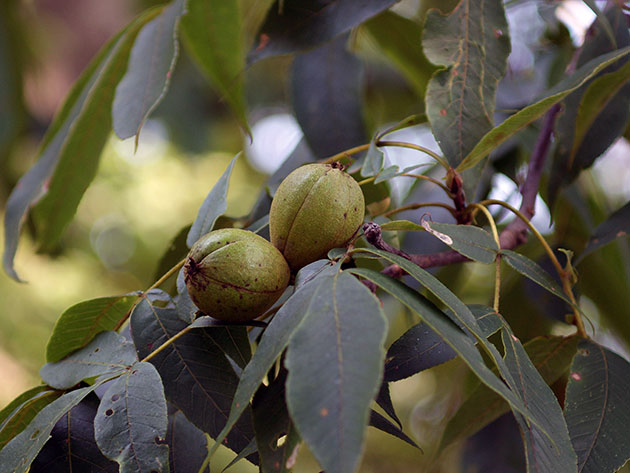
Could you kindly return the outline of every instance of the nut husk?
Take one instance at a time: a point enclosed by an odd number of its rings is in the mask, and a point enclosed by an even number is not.
[[[237,322],[250,321],[265,312],[283,293],[289,282],[290,270],[282,254],[265,239],[251,232],[238,229],[229,228],[210,232],[199,239],[190,250],[184,269],[185,280],[190,297],[197,307],[204,313],[222,321]]]

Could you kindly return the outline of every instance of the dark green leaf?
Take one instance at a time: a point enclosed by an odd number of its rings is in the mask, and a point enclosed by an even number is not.
[[[106,457],[117,462],[120,466],[120,473],[143,473],[147,472],[168,473],[169,449],[165,440],[168,424],[167,407],[161,378],[153,365],[146,362],[138,362],[128,369],[126,373],[114,381],[104,394],[94,421],[95,438],[99,448]]]
[[[459,225],[442,223],[426,222],[424,224],[441,234],[449,237],[449,239],[438,238],[454,250],[471,259],[477,261],[487,264],[493,263],[499,250],[499,246],[491,234],[482,228],[470,225]],[[435,233],[431,232],[434,236],[438,236]]]
[[[177,37],[179,21],[185,10],[186,0],[174,0],[171,4],[165,7],[157,17],[143,27],[133,45],[131,52],[127,71],[117,87],[112,109],[113,127],[114,131],[119,138],[125,139],[135,135],[137,145],[138,135],[148,116],[160,102],[168,90],[171,74],[174,68],[178,53],[178,44]]]
[[[385,381],[391,382],[400,380],[455,358],[458,354],[440,336],[428,327],[426,323],[420,323],[412,327],[393,343],[388,350],[386,357],[384,377]],[[481,306],[470,306],[471,310],[475,316],[483,333],[486,337],[497,331],[501,325],[496,313],[492,309]]]
[[[103,378],[91,386],[75,390],[64,394],[39,411],[25,429],[13,438],[0,452],[0,463],[3,473],[26,473],[30,465],[49,438],[50,433],[59,420],[71,409],[99,386],[109,379]]]
[[[298,55],[294,61],[291,73],[292,102],[296,117],[304,133],[304,137],[317,157],[323,158],[362,144],[367,141],[362,112],[362,86],[363,70],[361,62],[346,49],[347,36],[343,35],[335,40],[309,52]]]
[[[578,350],[571,366],[569,380],[566,391],[565,414],[572,442],[578,457],[578,471],[585,473],[611,473],[617,471],[630,457],[630,436],[628,432],[630,424],[630,364],[623,358],[591,340],[582,340],[578,346]]]
[[[139,298],[137,295],[128,295],[100,298],[86,301],[76,304],[65,311],[57,321],[47,345],[46,352],[46,358],[48,362],[57,362],[72,352],[85,346],[99,333],[103,331],[114,330]]]
[[[100,401],[95,394],[91,393],[81,402],[74,407],[59,420],[51,432],[51,436],[31,465],[30,473],[56,473],[81,472],[118,473],[118,464],[107,459],[101,452],[96,444],[94,436],[94,420]]]
[[[155,15],[150,12],[134,22],[114,46],[104,63],[101,70],[95,74],[93,85],[86,88],[89,92],[82,104],[82,108],[67,130],[61,130],[49,146],[51,152],[55,152],[55,144],[59,139],[60,145],[53,174],[44,185],[45,195],[34,205],[32,212],[37,232],[37,239],[40,251],[50,251],[54,249],[65,228],[73,218],[82,196],[94,178],[98,169],[101,152],[111,132],[111,118],[110,107],[114,98],[116,85],[121,79],[133,44],[139,30]],[[44,153],[49,154],[47,148]]]
[[[290,337],[308,314],[326,301],[319,298],[319,289],[328,281],[334,278],[334,274],[315,278],[301,286],[284,304],[276,314],[264,332],[260,342],[249,364],[244,369],[236,390],[233,396],[232,405],[226,425],[216,439],[216,445],[220,444],[249,405],[252,398],[270,369],[289,343]]]
[[[628,59],[624,58],[601,72],[599,77],[582,86],[563,101],[564,111],[559,117],[555,126],[556,146],[548,185],[549,193],[549,201],[553,204],[559,191],[575,179],[582,169],[588,168],[624,131],[630,111],[630,92]],[[608,19],[604,24],[599,18],[593,25],[577,60],[577,67],[598,56],[630,45],[630,37],[627,20],[621,5],[611,4],[602,18]],[[612,26],[615,38],[611,38],[605,26]]]
[[[422,40],[425,55],[433,64],[444,67],[434,74],[429,83],[426,94],[426,112],[435,137],[449,163],[453,168],[457,167],[472,150],[481,138],[493,127],[497,84],[505,73],[510,49],[510,41],[502,0],[493,0],[481,2],[473,0],[462,0],[454,10],[447,15],[432,9],[427,14]],[[473,197],[480,171],[463,175],[467,193]]]
[[[289,458],[300,441],[300,438],[289,416],[285,399],[285,391],[286,371],[284,371],[268,386],[262,386],[255,395],[252,404],[257,445],[261,461],[261,473],[282,473],[291,470],[291,466],[287,464]],[[281,443],[277,442],[282,436],[286,436]]]
[[[13,438],[25,429],[38,412],[63,394],[61,391],[52,390],[47,386],[41,386],[31,389],[22,394],[3,409],[0,413],[0,450]]]
[[[575,72],[546,92],[544,96],[511,116],[502,123],[484,135],[456,169],[460,171],[472,168],[493,150],[523,128],[540,117],[554,105],[562,100],[568,95],[577,89],[587,81],[609,65],[630,54],[630,46],[601,56],[590,61]]]
[[[602,223],[595,228],[591,235],[587,246],[581,254],[576,264],[587,255],[601,247],[615,240],[615,239],[624,237],[630,234],[630,201],[613,213]]]
[[[207,442],[205,434],[191,423],[184,415],[181,411],[176,411],[169,415],[169,423],[166,440],[169,446],[169,460],[171,473],[187,473],[189,472],[198,473],[207,455]],[[202,473],[209,473],[209,469],[205,469]]]
[[[63,177],[70,176],[69,161],[80,155],[90,162],[83,162],[77,167],[82,171],[73,176],[80,187],[85,186],[93,176],[88,171],[94,168],[100,154],[99,140],[103,141],[102,134],[109,134],[111,120],[108,112],[105,117],[100,115],[109,107],[103,107],[97,98],[107,97],[113,86],[104,79],[111,80],[115,74],[117,65],[128,56],[130,45],[141,26],[155,16],[155,12],[148,12],[138,19],[124,32],[112,39],[89,65],[75,84],[47,132],[43,140],[37,161],[20,180],[13,190],[6,204],[5,222],[5,246],[3,256],[3,265],[6,272],[14,279],[20,281],[13,264],[21,228],[29,208],[47,192],[54,182],[54,189],[69,191],[74,188],[62,184]],[[75,191],[67,201],[57,203],[60,209],[73,215],[81,195]],[[40,222],[56,232],[68,223],[59,221],[59,225],[49,226],[55,220],[51,218],[50,223]],[[85,127],[95,127],[86,134],[96,133],[92,140],[83,141]],[[63,161],[65,171],[61,173],[56,172],[56,167]],[[99,117],[98,121],[92,122],[93,113]],[[54,180],[53,174],[60,176]]]
[[[110,375],[124,372],[128,367],[137,361],[134,345],[122,336],[112,331],[107,331],[99,334],[86,346],[60,361],[45,364],[40,371],[41,378],[51,386],[58,389],[69,389],[85,379],[103,375]]]
[[[359,2],[352,0],[277,0],[270,9],[263,25],[257,35],[257,43],[249,54],[247,59],[249,63],[271,56],[292,53],[311,48],[326,42],[344,33],[390,7],[397,0],[366,0]]]
[[[370,405],[377,393],[381,380],[385,352],[383,346],[387,324],[378,299],[362,284],[350,274],[343,272],[332,278],[325,279],[318,290],[316,303],[311,305],[309,312],[290,339],[285,364],[289,372],[287,383],[287,404],[292,418],[300,434],[322,467],[329,473],[341,473],[355,471],[362,453],[365,431],[369,419]]]
[[[572,446],[567,427],[561,408],[556,397],[535,367],[519,340],[513,333],[505,321],[502,330],[502,338],[505,349],[505,361],[508,368],[511,372],[516,383],[516,388],[532,414],[541,422],[541,426],[532,425],[519,413],[514,413],[522,433],[527,463],[527,472],[577,473],[577,458]]]
[[[389,388],[389,384],[385,376],[381,385],[380,389],[375,401],[383,410],[388,416],[396,422],[402,430],[402,424],[396,413],[392,402]],[[384,367],[387,368],[387,365]],[[387,357],[386,360],[387,363]]]
[[[599,24],[598,26],[602,28],[612,43],[616,45],[616,40],[614,32],[612,27],[608,19],[604,13],[599,9],[595,0],[583,0],[586,5],[596,14]]]
[[[251,358],[251,349],[246,326],[219,326],[208,330],[206,332],[211,341],[224,353],[241,368],[245,367]]]
[[[209,332],[217,328],[198,328],[185,334],[151,358],[150,362],[155,365],[163,381],[167,400],[183,412],[190,421],[213,438],[220,432],[226,422],[235,390],[239,380],[230,363],[222,351],[213,341]],[[131,317],[131,333],[140,357],[144,358],[182,330],[188,327],[187,323],[180,319],[175,308],[170,304],[166,307],[158,307],[153,304],[153,300],[168,300],[168,296],[162,292],[143,300],[135,307]],[[254,436],[249,410],[240,420],[224,445],[239,453],[248,444]]]
[[[216,221],[225,211],[227,207],[227,194],[230,177],[238,155],[237,154],[232,160],[224,172],[215,185],[206,197],[198,212],[197,216],[189,232],[186,240],[188,247],[192,247],[199,238],[212,230]]]
[[[238,0],[188,0],[188,13],[182,17],[181,24],[185,44],[203,71],[210,79],[229,105],[243,128],[249,132],[247,121],[244,92],[244,75],[245,61],[241,33],[241,18]]]
[[[395,220],[393,221],[387,222],[381,225],[381,229],[384,231],[427,231],[422,225],[406,220]]]
[[[505,413],[509,411],[509,406],[502,398],[485,386],[480,384],[471,394],[449,421],[444,432],[441,444],[442,449],[452,443],[469,437]],[[577,337],[552,337],[537,337],[524,345],[527,354],[547,385],[551,385],[567,372],[577,348]]]
[[[422,36],[422,26],[415,21],[396,14],[391,11],[387,11],[366,22],[362,26],[383,52],[398,68],[405,77],[420,98],[424,98],[428,82],[436,68],[427,59],[423,52],[422,45],[419,40]]]
[[[420,449],[420,447],[396,425],[392,423],[386,418],[377,412],[372,410],[370,416],[369,425],[400,439],[412,446]]]
[[[510,266],[521,274],[568,303],[572,305],[571,301],[564,293],[562,289],[558,284],[539,264],[523,255],[510,250],[501,250],[502,259]]]
[[[363,277],[375,283],[421,317],[423,321],[444,339],[457,353],[481,381],[509,402],[511,406],[519,412],[526,413],[531,417],[528,410],[520,398],[500,379],[487,367],[472,339],[453,323],[449,317],[438,309],[429,301],[420,294],[398,281],[368,269],[358,268],[350,271]]]

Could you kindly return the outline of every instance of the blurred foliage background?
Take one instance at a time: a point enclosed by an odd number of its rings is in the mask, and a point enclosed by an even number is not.
[[[299,142],[302,134],[290,112],[287,74],[292,58],[279,57],[257,63],[246,71],[247,98],[254,142],[243,135],[236,121],[188,56],[180,55],[168,95],[142,131],[138,150],[134,153],[132,142],[111,137],[103,155],[98,175],[84,197],[75,218],[53,255],[37,255],[27,226],[16,261],[18,271],[28,283],[19,285],[0,273],[0,408],[21,392],[39,382],[38,369],[44,362],[45,345],[57,317],[67,308],[81,300],[145,289],[155,280],[159,259],[179,231],[193,220],[202,201],[234,155],[245,149],[246,158],[239,159],[232,176],[228,199],[228,215],[247,215],[268,177]],[[157,1],[139,0],[1,0],[0,5],[0,210],[19,177],[33,164],[40,139],[73,82],[102,45],[141,11]],[[497,109],[509,110],[522,106],[554,82],[594,16],[581,1],[510,1],[506,2],[512,37],[510,68],[499,90]],[[431,444],[439,440],[443,419],[458,405],[465,390],[466,369],[456,360],[393,385],[392,397],[407,431],[425,447],[425,455],[395,439],[371,431],[362,472],[422,471],[431,459]],[[554,241],[561,241],[579,252],[592,229],[611,212],[630,199],[630,147],[626,133],[597,165],[573,184],[559,201],[554,227],[549,226],[549,211],[541,201],[536,224]],[[579,269],[583,288],[582,300],[590,309],[588,314],[598,329],[596,335],[626,354],[630,335],[630,296],[626,291],[630,269],[628,244],[621,240],[588,257]],[[362,29],[352,37],[353,46],[366,65],[365,120],[371,131],[416,112],[423,104],[414,87],[379,51]],[[523,340],[548,330],[562,331],[549,313],[562,320],[564,307],[522,279],[506,271],[501,305],[514,329]],[[509,200],[516,193],[520,167],[530,151],[537,132],[534,126],[521,132],[496,155],[493,165],[504,174],[490,183],[493,197]],[[468,303],[489,303],[493,282],[492,269],[473,264],[441,269],[441,278]],[[263,16],[270,1],[243,0],[244,23],[252,34]],[[437,0],[403,0],[394,9],[409,18],[421,18],[430,7],[445,5]],[[413,323],[395,302],[385,301],[392,316],[390,343]],[[400,138],[435,147],[426,128],[419,127]],[[315,462],[302,454],[300,471],[317,471]],[[522,250],[532,257],[543,253],[532,243]],[[440,471],[460,471],[446,459]],[[409,249],[423,245],[423,241],[404,240]],[[404,150],[389,159],[410,159]],[[240,462],[241,471],[254,471],[253,467]]]

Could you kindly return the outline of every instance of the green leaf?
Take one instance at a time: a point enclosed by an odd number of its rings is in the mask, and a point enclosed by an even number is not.
[[[505,73],[511,44],[502,0],[490,0],[482,2],[474,0],[462,0],[452,12],[447,15],[433,9],[427,13],[422,41],[425,54],[432,63],[443,67],[431,77],[426,94],[426,112],[435,137],[450,165],[456,168],[471,151],[482,137],[493,128],[497,85]],[[467,193],[473,196],[480,171],[463,175]]]
[[[400,427],[396,425],[391,422],[386,418],[377,412],[371,409],[369,425],[381,431],[389,434],[400,439],[410,445],[421,450],[422,450],[413,440],[404,433]]]
[[[48,439],[54,426],[65,414],[89,394],[110,378],[102,378],[91,386],[75,390],[64,394],[39,411],[25,429],[12,439],[0,452],[0,463],[3,473],[27,473],[30,465]]]
[[[229,105],[238,120],[247,133],[251,135],[247,121],[244,91],[244,77],[245,61],[241,33],[241,16],[238,0],[188,0],[188,12],[182,17],[181,26],[185,45],[202,70],[209,78]]]
[[[385,157],[384,153],[376,144],[376,137],[370,142],[370,146],[367,153],[361,169],[361,176],[366,177],[370,177],[378,175],[383,169],[385,162]]]
[[[483,229],[472,225],[460,225],[429,222],[425,222],[429,227],[443,235],[447,235],[450,239],[451,244],[440,237],[440,240],[449,245],[452,249],[469,258],[486,264],[490,264],[494,262],[499,250],[498,244],[490,233]],[[434,232],[430,232],[435,236]]]
[[[162,379],[167,400],[183,412],[190,421],[213,438],[222,430],[229,413],[230,407],[239,379],[231,363],[217,344],[212,334],[218,327],[191,330],[153,354],[150,361],[157,369]],[[160,291],[151,294],[138,304],[131,315],[131,333],[139,356],[142,360],[190,325],[181,319],[167,294]],[[239,421],[224,445],[239,453],[254,437],[249,409]],[[167,303],[166,307],[162,307],[163,302]]]
[[[190,422],[180,410],[169,414],[169,427],[167,433],[167,442],[169,446],[171,473],[187,473],[189,472],[210,473],[209,467],[201,471],[200,468],[206,458],[208,449],[208,443],[207,436]]]
[[[582,170],[591,166],[595,160],[607,150],[624,131],[630,111],[630,86],[627,82],[628,76],[628,59],[625,58],[601,71],[600,75],[578,89],[563,101],[564,112],[559,115],[555,128],[555,147],[548,185],[548,201],[552,207],[559,192],[577,177]],[[577,66],[581,67],[584,63],[598,56],[630,45],[630,37],[626,16],[621,5],[611,4],[606,10],[605,16],[597,19],[589,31],[588,41],[585,42],[577,59]],[[610,37],[604,25],[612,26],[614,37]],[[615,73],[622,70],[627,71],[619,76]],[[603,75],[612,72],[613,76]],[[600,18],[607,20],[604,24]]]
[[[611,214],[607,219],[593,230],[588,243],[586,247],[579,257],[575,264],[578,264],[585,256],[611,242],[618,238],[622,238],[630,234],[630,202]]]
[[[280,375],[268,386],[262,386],[257,392],[252,402],[256,442],[261,461],[261,473],[282,473],[292,470],[289,459],[301,439],[289,415],[285,399],[285,391],[286,371],[282,371]],[[284,442],[279,445],[277,440],[286,435]]]
[[[427,231],[423,226],[407,220],[392,220],[394,221],[387,222],[381,225],[381,230],[386,231]]]
[[[178,55],[178,43],[177,38],[179,21],[186,8],[186,0],[173,0],[170,5],[164,7],[159,15],[143,27],[133,45],[128,64],[128,69],[116,89],[112,110],[113,128],[117,136],[122,139],[126,139],[135,135],[137,145],[139,132],[148,116],[157,106],[167,92],[170,80]]]
[[[373,282],[398,300],[415,313],[453,349],[471,369],[479,379],[491,389],[508,401],[512,407],[530,417],[528,410],[519,397],[500,379],[487,367],[473,340],[456,325],[451,321],[449,317],[438,309],[429,301],[420,294],[398,281],[371,270],[362,268],[347,270],[361,276]]]
[[[630,391],[630,364],[623,358],[602,346],[590,340],[582,340],[578,346],[578,350],[571,366],[569,380],[566,391],[565,414],[574,448],[578,456],[578,471],[584,473],[611,473],[617,471],[630,457],[630,437],[627,432],[630,424],[630,401],[628,395]]]
[[[516,388],[530,411],[541,423],[540,427],[532,424],[523,418],[519,412],[514,414],[521,429],[525,451],[528,472],[577,473],[577,458],[572,446],[567,427],[561,408],[556,397],[535,367],[519,340],[513,333],[509,326],[504,321],[502,331],[502,338],[505,351],[505,359],[506,365],[511,372],[516,383]]]
[[[222,175],[207,196],[199,209],[197,216],[189,232],[186,240],[188,247],[192,247],[199,238],[212,230],[216,221],[219,216],[223,215],[227,208],[227,193],[231,174],[234,166],[239,155],[236,155],[232,160]]]
[[[395,64],[416,92],[419,98],[423,98],[429,81],[436,68],[428,60],[424,54],[421,43],[418,39],[422,37],[423,27],[416,22],[390,11],[386,11],[364,23],[362,27],[391,62]]]
[[[521,274],[571,305],[573,305],[569,298],[565,295],[563,290],[557,282],[536,262],[519,253],[509,250],[501,250],[502,259],[511,267]]]
[[[169,472],[169,447],[165,443],[168,424],[166,401],[161,378],[153,365],[146,362],[139,362],[130,367],[125,374],[114,381],[104,394],[94,420],[95,442],[106,457],[120,464],[120,473],[141,473],[148,472],[165,473]]]
[[[614,32],[612,27],[608,19],[605,14],[601,11],[597,5],[595,0],[582,0],[596,15],[601,27],[602,27],[613,45],[616,45],[616,41]]]
[[[51,386],[58,389],[69,389],[85,379],[103,375],[121,374],[131,365],[135,363],[137,359],[134,345],[122,336],[112,331],[99,333],[88,345],[64,359],[57,362],[44,364],[40,372],[42,379]]]
[[[389,8],[397,0],[364,0],[360,2],[353,0],[330,0],[313,2],[312,0],[276,0],[269,10],[263,25],[257,34],[257,43],[250,52],[247,59],[249,64],[264,58],[276,55],[288,54],[312,48],[327,42]]]
[[[90,122],[90,115],[83,112],[88,108],[92,108],[97,105],[91,98],[99,91],[108,89],[102,79],[119,58],[118,50],[124,56],[126,44],[134,38],[138,28],[155,14],[150,11],[134,22],[131,27],[108,42],[81,75],[68,95],[63,105],[47,131],[40,148],[38,160],[18,182],[7,200],[4,224],[5,236],[5,246],[3,256],[3,266],[8,275],[19,282],[19,277],[14,268],[14,259],[17,249],[20,231],[28,210],[47,190],[49,181],[61,159],[68,160],[72,155],[65,152],[66,146],[75,147],[82,141],[81,135],[74,132],[75,124]],[[88,158],[94,160],[98,158],[101,149],[92,148],[92,143],[88,141]],[[93,125],[98,131],[103,123],[97,122]],[[83,171],[78,177],[84,176]],[[109,115],[104,119],[109,120]]]
[[[509,405],[499,396],[484,385],[479,384],[448,422],[443,435],[440,449],[444,448],[452,443],[468,438],[510,410]],[[536,338],[524,344],[525,351],[547,385],[551,385],[567,372],[572,359],[576,352],[578,339],[574,337],[566,337],[548,336]]]
[[[614,72],[609,73],[597,78],[591,82],[581,99],[576,119],[574,140],[570,159],[574,159],[587,134],[591,129],[595,122],[604,111],[611,100],[621,100],[622,98],[617,95],[620,90],[630,82],[630,61]]]
[[[42,385],[31,389],[25,392],[19,396],[3,409],[0,413],[0,450],[13,438],[25,429],[38,412],[63,394],[61,391],[52,390],[47,386]]]
[[[287,346],[291,336],[306,316],[325,301],[319,300],[319,290],[328,281],[334,278],[334,274],[326,274],[314,278],[302,285],[283,305],[271,321],[263,333],[261,340],[251,360],[242,372],[238,386],[234,395],[228,419],[223,429],[216,438],[216,445],[211,452],[224,440],[242,414],[247,408],[256,391],[272,366]]]
[[[97,173],[101,152],[110,134],[111,128],[111,118],[110,109],[114,96],[116,85],[122,76],[134,41],[141,27],[155,15],[151,11],[135,21],[115,44],[99,72],[95,75],[93,85],[86,87],[87,96],[81,104],[81,108],[67,130],[61,130],[50,145],[51,152],[55,152],[56,142],[61,141],[52,175],[44,185],[44,195],[32,209],[38,243],[40,251],[52,251],[67,226],[72,220],[83,195]]]
[[[90,300],[79,303],[66,310],[57,321],[47,345],[46,352],[46,358],[48,362],[57,362],[72,352],[85,346],[100,332],[114,330],[133,306],[138,299],[137,295],[126,294],[128,295],[107,297]]]
[[[601,56],[590,61],[575,72],[557,84],[541,98],[508,118],[500,125],[494,128],[483,136],[475,146],[458,166],[456,171],[460,172],[473,167],[477,164],[493,150],[523,128],[540,117],[554,105],[562,100],[602,70],[630,53],[630,46]]]
[[[298,431],[323,469],[330,473],[355,472],[362,453],[366,429],[370,414],[370,406],[380,387],[385,351],[383,345],[387,328],[386,320],[379,301],[366,287],[350,274],[343,272],[332,278],[324,279],[318,290],[316,303],[312,304],[309,312],[290,339],[285,361],[289,373],[287,381],[286,396],[289,411]]]

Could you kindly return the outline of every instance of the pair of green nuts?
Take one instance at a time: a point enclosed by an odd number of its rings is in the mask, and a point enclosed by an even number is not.
[[[202,312],[220,320],[232,322],[244,322],[254,319],[271,307],[288,286],[291,273],[318,259],[324,258],[330,249],[346,246],[363,223],[365,206],[363,194],[357,182],[336,164],[309,164],[296,169],[279,185],[270,209],[269,222],[271,243],[253,232],[231,228],[213,231],[200,238],[191,249],[184,267],[185,281],[191,299]]]

